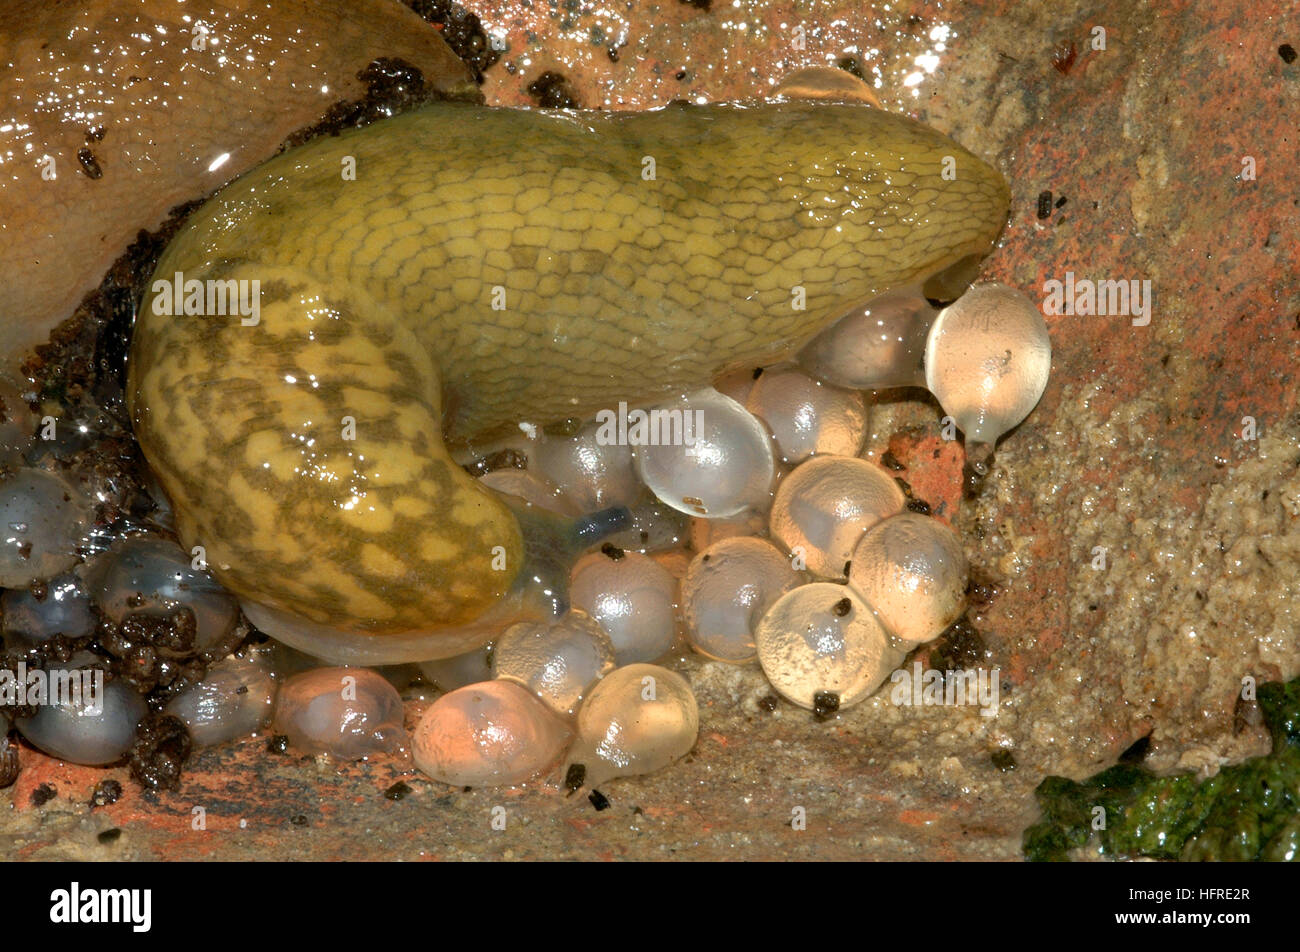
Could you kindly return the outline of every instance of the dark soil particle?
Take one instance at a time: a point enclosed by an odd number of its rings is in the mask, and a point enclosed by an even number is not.
[[[82,147],[78,150],[77,155],[78,161],[82,169],[90,179],[95,180],[102,178],[103,173],[96,156],[89,148]]]
[[[0,737],[0,789],[7,788],[15,782],[21,771],[18,743],[17,745],[7,733]]]
[[[397,781],[390,786],[384,791],[383,795],[386,799],[394,801],[399,801],[403,799],[411,793],[411,787],[403,781]]]
[[[1042,221],[1051,217],[1053,196],[1051,190],[1044,190],[1038,195],[1037,202],[1037,218]]]
[[[610,807],[610,802],[606,796],[597,790],[593,790],[589,795],[588,799],[598,813]]]
[[[157,617],[140,613],[129,615],[119,626],[102,621],[97,633],[100,646],[119,662],[111,670],[143,695],[160,688],[177,690],[165,690],[166,699],[202,679],[206,666],[195,655],[196,623],[193,611],[186,606],[166,617]],[[157,701],[165,702],[161,696]]]
[[[895,481],[906,500],[905,507],[911,512],[927,515],[931,514],[931,507],[928,502],[915,496],[914,492],[909,482],[900,476],[894,476]]]
[[[547,71],[527,86],[527,93],[543,108],[579,108],[580,104],[576,94],[563,75],[554,71]]]
[[[372,61],[356,75],[366,84],[366,92],[359,101],[340,101],[333,104],[325,113],[320,121],[293,134],[285,141],[284,148],[292,147],[323,135],[336,135],[342,130],[363,127],[377,120],[392,116],[418,105],[441,98],[437,93],[426,89],[422,70],[399,58],[381,57]]]
[[[1000,749],[992,753],[991,760],[994,767],[1004,772],[1013,770],[1017,767],[1017,763],[1011,751],[1004,749]]]
[[[601,552],[606,556],[613,561],[621,561],[625,556],[625,551],[622,549],[610,543],[604,543],[601,547]]]
[[[850,55],[841,57],[836,62],[837,68],[849,73],[857,78],[866,82],[866,77],[859,59],[855,56]]]
[[[510,469],[527,470],[528,460],[526,455],[514,449],[503,449],[484,457],[480,457],[462,467],[470,475],[477,478],[499,470]]]
[[[967,583],[966,592],[967,602],[971,609],[977,611],[988,607],[1000,593],[1000,587],[977,570],[972,570]]]
[[[816,719],[820,721],[828,720],[838,712],[840,705],[840,697],[837,692],[825,691],[820,691],[815,694],[813,712]]]
[[[852,602],[847,596],[835,603],[832,609],[833,613],[838,617],[843,617],[848,615],[852,607]]]
[[[123,792],[122,785],[117,780],[108,779],[98,782],[93,790],[90,800],[91,808],[102,807],[116,803],[120,798]]]
[[[285,754],[288,749],[288,736],[280,734],[275,734],[270,737],[267,744],[267,748],[268,752],[276,754]]]
[[[767,712],[774,712],[777,708],[779,700],[775,694],[770,693],[758,700],[757,704],[760,709]]]
[[[566,772],[564,784],[566,790],[571,793],[576,791],[581,788],[585,781],[586,775],[586,770],[585,765],[576,763],[570,765]]]
[[[306,827],[308,824],[308,818],[302,814],[298,814],[290,817],[290,822],[294,825],[300,827]]]
[[[175,716],[155,713],[150,713],[142,720],[129,756],[131,774],[142,786],[156,790],[175,790],[179,784],[182,768],[192,749],[192,742],[183,722]]]
[[[930,652],[929,661],[930,666],[939,671],[960,671],[975,667],[987,658],[988,652],[981,636],[964,615],[951,625],[939,638]]]
[[[120,828],[114,827],[101,832],[96,836],[99,843],[107,845],[115,842],[121,837],[122,831]]]
[[[57,790],[52,784],[44,783],[34,789],[30,796],[30,802],[33,807],[41,807],[57,796]]]
[[[482,83],[482,73],[499,59],[500,51],[493,49],[478,16],[451,0],[403,0],[408,7],[428,22],[441,27],[442,36],[454,53],[473,70],[478,81]]]
[[[892,471],[902,471],[907,467],[899,461],[893,452],[886,450],[881,457],[881,464]]]
[[[1297,58],[1297,51],[1290,43],[1283,43],[1278,48],[1278,54],[1283,61],[1289,65],[1295,62]]]

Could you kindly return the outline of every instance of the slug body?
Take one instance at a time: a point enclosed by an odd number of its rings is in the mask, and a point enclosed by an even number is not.
[[[407,660],[452,655],[487,639],[476,623],[516,618],[524,609],[507,606],[523,566],[524,544],[514,512],[457,466],[447,451],[528,422],[540,424],[697,388],[728,367],[771,363],[852,308],[884,291],[946,273],[959,288],[990,249],[1005,220],[1009,192],[999,174],[943,136],[906,118],[854,104],[789,102],[751,105],[676,105],[645,113],[543,112],[438,104],[288,151],[234,182],[194,214],[163,255],[139,313],[130,364],[130,403],[140,444],[173,501],[184,546],[203,545],[210,568],[245,604],[373,648],[329,652],[353,660]],[[177,274],[186,282],[260,282],[256,315],[214,314],[210,299],[178,309]]]

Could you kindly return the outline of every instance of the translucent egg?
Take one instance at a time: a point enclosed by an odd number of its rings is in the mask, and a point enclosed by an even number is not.
[[[695,518],[690,521],[690,547],[699,552],[720,541],[729,538],[766,535],[768,525],[768,514],[766,510],[760,510],[749,508],[731,517],[716,519]]]
[[[612,778],[646,774],[662,769],[691,751],[697,739],[699,726],[697,702],[687,681],[675,672],[654,665],[634,664],[616,669],[597,684],[579,711],[576,738],[565,768],[566,784],[574,788],[584,785],[595,787]]]
[[[402,701],[396,689],[378,673],[364,668],[328,667],[303,672],[287,679],[278,691],[272,725],[276,733],[286,735],[294,748],[314,753],[326,753],[345,760],[358,760],[377,753],[398,751],[407,746],[407,733],[404,727]]]
[[[547,435],[534,447],[529,469],[553,482],[581,513],[617,505],[631,505],[642,494],[643,488],[634,468],[631,447],[608,438],[608,431],[595,422],[588,422],[572,437]]]
[[[427,680],[444,691],[450,691],[469,685],[492,679],[491,660],[493,645],[489,644],[466,653],[443,659],[419,662],[418,666],[421,673]]]
[[[85,573],[87,587],[93,600],[110,620],[120,624],[129,614],[140,612],[159,617],[168,616],[184,605],[193,611],[196,623],[196,645],[199,650],[211,648],[228,634],[238,619],[238,602],[206,571],[194,568],[193,557],[171,541],[154,537],[139,536],[122,540],[87,566]]]
[[[635,457],[641,478],[660,500],[692,516],[727,517],[764,501],[775,472],[771,441],[763,424],[736,401],[708,388],[648,410],[652,422],[650,429],[662,442],[658,445],[637,445]]]
[[[276,687],[268,665],[251,658],[232,655],[212,666],[201,682],[191,686],[170,700],[164,710],[184,722],[196,747],[205,747],[248,736],[264,728],[272,719]]]
[[[118,680],[104,682],[102,691],[95,690],[90,682],[75,681],[81,688],[78,694],[66,690],[59,702],[40,706],[32,718],[17,718],[15,725],[28,741],[51,756],[77,764],[100,765],[113,763],[125,757],[134,742],[137,727],[147,710],[146,702],[137,692]],[[68,672],[76,676],[82,672]]]
[[[755,382],[747,402],[748,410],[767,424],[775,439],[782,463],[795,464],[814,454],[856,456],[866,437],[869,423],[868,409],[862,393],[822,383],[795,367],[768,368]]]
[[[760,665],[774,688],[784,697],[799,706],[826,715],[860,702],[872,693],[904,658],[904,652],[895,646],[862,597],[845,585],[816,581],[789,591],[768,610],[756,629],[755,640]]]
[[[799,355],[799,363],[815,376],[838,386],[859,390],[925,385],[923,362],[927,336],[937,313],[918,292],[899,292],[884,295],[849,313],[812,340]]]
[[[713,380],[713,388],[720,393],[734,400],[742,405],[746,404],[758,371],[752,367],[729,371]]]
[[[932,640],[950,626],[964,611],[968,564],[959,537],[951,528],[928,516],[906,512],[880,522],[865,533],[853,553],[849,583],[875,610],[881,621],[896,638],[910,647]]]
[[[20,388],[4,377],[0,377],[0,467],[18,465],[35,440],[37,420],[23,398]]]
[[[530,471],[511,468],[506,468],[490,472],[479,478],[480,482],[495,492],[518,497],[533,505],[550,511],[572,516],[579,514],[580,510],[557,486],[544,477]]]
[[[1021,422],[1037,404],[1045,388],[1050,371],[1051,345],[1046,325],[1038,309],[1023,293],[1002,284],[977,285],[940,313],[929,333],[925,352],[926,384],[965,435],[968,460],[977,473],[984,473],[996,440]]]
[[[574,715],[590,686],[615,668],[615,649],[609,637],[596,621],[581,610],[573,610],[554,623],[526,622],[510,626],[497,642],[492,664],[495,677],[515,682],[536,694],[552,711],[563,716]]]
[[[671,648],[676,634],[676,609],[677,583],[671,574],[650,557],[610,547],[582,558],[575,566],[570,589],[572,604],[594,618],[611,639],[619,665],[656,660]]]
[[[0,588],[24,588],[34,581],[50,578],[72,567],[78,561],[78,549],[90,524],[91,507],[80,491],[74,489],[59,476],[35,469],[21,469],[11,475],[0,478]]]
[[[771,535],[802,561],[807,570],[822,578],[844,578],[853,549],[864,531],[882,519],[901,511],[905,505],[905,498],[895,482],[882,468],[867,460],[851,457],[816,456],[800,465],[779,484],[770,515]]]
[[[494,680],[461,688],[438,699],[423,715],[413,735],[413,750],[416,767],[433,779],[456,786],[500,786],[517,784],[537,775],[558,761],[571,735],[568,726],[532,693],[512,681]]]
[[[656,552],[680,547],[688,537],[690,520],[685,514],[650,496],[630,508],[631,526],[624,530],[610,535],[607,541],[615,547],[643,553]]]
[[[96,623],[89,597],[81,580],[73,573],[65,573],[40,586],[41,598],[30,588],[5,591],[0,597],[0,611],[5,631],[30,642],[39,643],[58,635],[63,635],[69,638],[79,638],[92,633]]]
[[[682,610],[691,644],[702,654],[721,661],[741,663],[757,656],[752,633],[765,612],[781,595],[804,582],[804,575],[792,568],[790,558],[770,543],[759,539],[738,537],[720,541],[699,554],[691,563],[681,585]]]

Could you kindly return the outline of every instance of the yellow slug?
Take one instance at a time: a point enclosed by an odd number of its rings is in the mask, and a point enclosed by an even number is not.
[[[457,467],[446,449],[528,422],[541,424],[698,387],[729,367],[773,362],[853,307],[883,291],[938,275],[952,289],[968,280],[1004,225],[1009,191],[998,173],[942,135],[904,117],[854,104],[796,101],[747,105],[673,105],[646,113],[544,112],[441,103],[287,151],[232,183],[194,214],[163,255],[139,312],[130,364],[130,404],[141,447],[172,499],[183,544],[203,546],[209,567],[263,629],[329,657],[370,662],[439,657],[467,650],[489,635],[483,624],[517,616],[524,543],[514,511]],[[215,291],[242,289],[257,313],[222,313]],[[328,648],[293,634],[306,631],[327,639]]]

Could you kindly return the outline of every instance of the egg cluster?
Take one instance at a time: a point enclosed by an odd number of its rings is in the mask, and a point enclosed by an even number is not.
[[[891,293],[852,313],[809,343],[792,363],[739,371],[650,410],[650,418],[682,423],[668,440],[613,439],[600,419],[544,430],[528,427],[502,446],[512,464],[480,474],[484,486],[514,498],[521,510],[575,517],[616,506],[627,511],[626,525],[575,560],[553,617],[509,625],[482,649],[418,665],[418,677],[439,691],[408,733],[401,693],[414,669],[334,667],[255,634],[232,597],[207,573],[202,551],[178,546],[165,499],[153,488],[147,518],[105,517],[103,486],[75,475],[76,432],[51,448],[34,395],[0,381],[0,602],[6,663],[106,675],[100,702],[6,703],[0,715],[38,749],[76,763],[106,764],[142,758],[143,725],[171,724],[188,745],[209,746],[269,729],[295,749],[350,759],[410,751],[420,772],[451,785],[517,784],[553,772],[570,790],[660,769],[692,750],[700,721],[688,680],[661,664],[683,643],[716,662],[758,663],[776,691],[795,705],[827,715],[868,698],[913,648],[939,637],[963,613],[968,567],[960,540],[947,524],[911,508],[893,477],[861,453],[871,430],[869,390],[925,385],[966,438],[971,468],[986,473],[993,444],[1032,410],[1046,385],[1051,346],[1040,313],[1018,291],[984,284],[938,311],[916,293]]]

